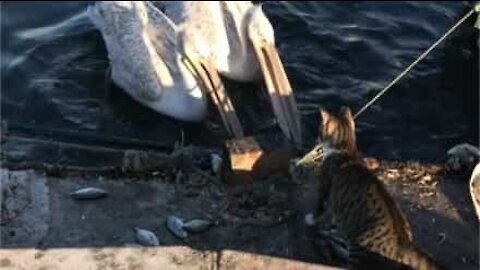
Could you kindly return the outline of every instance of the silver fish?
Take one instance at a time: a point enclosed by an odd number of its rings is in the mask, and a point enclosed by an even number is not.
[[[134,229],[136,232],[136,238],[139,243],[144,246],[157,246],[159,245],[159,241],[155,234],[153,232],[143,229],[135,227]]]
[[[192,232],[196,233],[201,232],[206,230],[211,226],[211,222],[205,220],[195,219],[183,224],[182,228],[189,232]]]
[[[218,174],[222,171],[221,170],[223,164],[223,160],[221,156],[217,154],[213,153],[212,155],[211,153],[211,167],[212,171],[216,174]]]
[[[188,238],[187,237],[188,235],[186,231],[183,229],[184,223],[180,218],[173,216],[168,216],[167,218],[166,225],[169,230],[176,236],[182,239]]]
[[[71,193],[69,195],[75,199],[81,200],[94,199],[96,199],[105,197],[109,194],[104,189],[93,187],[89,187],[85,188],[82,188]]]

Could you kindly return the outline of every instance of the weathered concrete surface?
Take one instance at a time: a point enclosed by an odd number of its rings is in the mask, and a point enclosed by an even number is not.
[[[174,183],[170,182],[172,177],[154,177],[146,181],[142,179],[107,179],[97,176],[54,178],[32,171],[12,171],[2,170],[2,211],[0,268],[11,269],[218,269],[325,269],[319,261],[306,260],[294,255],[292,251],[301,247],[306,249],[301,254],[306,254],[313,249],[289,233],[290,229],[285,222],[277,224],[270,222],[277,220],[286,208],[286,197],[278,197],[279,185],[274,184],[262,189],[255,189],[255,194],[244,197],[241,191],[237,200],[230,196],[209,178],[198,179],[181,172],[174,174]],[[190,235],[187,244],[172,235],[165,227],[166,217],[172,213],[186,219],[200,218],[212,220],[216,225],[203,233]],[[134,248],[125,246],[135,242],[134,226],[144,228],[156,233],[161,245],[155,248]],[[78,201],[68,196],[72,191],[87,186],[101,187],[109,193],[108,197],[96,200]],[[244,198],[249,198],[247,209],[237,203]],[[228,207],[229,211],[224,207],[228,204],[235,204]]]
[[[15,236],[15,242],[9,243],[11,247],[28,247],[36,244],[47,234],[50,215],[50,209],[49,190],[47,185],[46,176],[31,170],[27,171],[16,171],[10,172],[0,168],[0,180],[1,194],[0,200],[2,208],[1,211],[1,220],[2,226],[0,244],[3,246],[8,238],[7,234]]]
[[[74,175],[58,178],[51,176],[47,177],[32,171],[16,171],[9,174],[2,170],[2,204],[0,268],[11,269],[291,269],[322,269],[319,265],[339,265],[324,256],[324,250],[313,245],[304,221],[304,215],[314,207],[315,193],[314,183],[294,183],[288,179],[278,178],[256,182],[249,186],[234,187],[223,184],[211,176],[189,175],[186,171],[154,172],[151,177],[105,178],[95,175]],[[376,169],[389,190],[400,204],[412,224],[415,242],[449,269],[462,270],[478,269],[478,223],[469,195],[467,182],[443,178],[436,169],[424,165],[383,163]],[[176,238],[165,227],[166,217],[172,214],[188,220],[198,218],[211,220],[215,225],[205,232],[197,234],[190,234],[187,244]],[[134,226],[150,230],[157,235],[161,246],[155,248],[125,248],[126,244],[135,242]],[[103,199],[88,201],[75,201],[68,195],[71,191],[88,186],[99,187],[109,191],[109,196]]]
[[[208,270],[212,269],[247,270],[271,270],[278,269],[301,270],[333,270],[337,268],[311,264],[285,259],[245,253],[234,251],[212,252],[199,252],[186,247],[158,247],[154,248],[131,248],[69,249],[53,249],[44,251],[32,249],[0,250],[0,268],[6,269],[25,270],[35,269],[42,270],[62,270],[66,269],[85,270],[102,269],[131,270],[151,269],[174,270]]]

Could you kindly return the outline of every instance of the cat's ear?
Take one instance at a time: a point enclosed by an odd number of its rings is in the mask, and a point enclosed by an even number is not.
[[[330,114],[324,109],[322,109],[324,108],[320,109],[320,114],[323,127],[326,123],[327,123],[330,118]]]
[[[342,108],[341,106],[340,114],[345,118],[349,119],[353,119],[353,116],[351,111],[349,107],[347,107],[343,106]]]
[[[342,107],[340,112],[342,117],[346,120],[347,120],[349,124],[353,131],[354,129],[355,131],[355,124],[353,116],[350,108],[346,107]]]

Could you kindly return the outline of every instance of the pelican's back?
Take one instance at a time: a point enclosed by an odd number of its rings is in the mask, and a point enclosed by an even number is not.
[[[180,62],[176,41],[177,32],[176,27],[171,20],[151,3],[147,1],[99,1],[89,7],[88,13],[91,20],[101,33],[106,45],[110,62],[112,80],[137,101],[156,111],[181,120],[190,121],[199,121],[203,119],[206,113],[206,106],[203,94],[199,88],[194,77]]]
[[[89,16],[94,24],[102,34],[107,50],[114,82],[137,99],[153,100],[160,98],[162,86],[158,76],[163,73],[161,60],[156,53],[152,43],[146,36],[145,31],[145,26],[148,22],[147,14],[145,8],[141,3],[132,1],[100,1],[89,7]]]

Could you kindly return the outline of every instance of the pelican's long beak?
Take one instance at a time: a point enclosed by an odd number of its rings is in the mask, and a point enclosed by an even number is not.
[[[224,86],[212,61],[195,57],[184,57],[184,62],[189,69],[199,82],[204,91],[208,93],[218,110],[224,125],[229,135],[235,138],[240,138],[244,137],[244,132],[231,101],[225,90]]]
[[[301,145],[302,141],[301,130],[300,116],[289,81],[285,72],[276,48],[272,45],[264,41],[253,41],[253,45],[260,65],[269,95],[271,99],[273,109],[280,127],[289,140],[293,140],[296,144]]]

